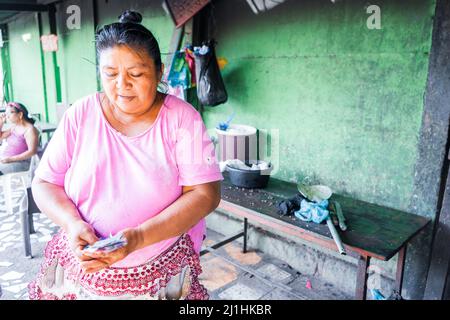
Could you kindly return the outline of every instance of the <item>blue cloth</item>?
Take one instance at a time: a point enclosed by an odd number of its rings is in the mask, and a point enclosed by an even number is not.
[[[372,295],[373,296],[374,300],[386,300],[386,299],[378,289],[372,289],[370,290]]]
[[[324,200],[319,203],[314,202],[310,202],[306,200],[302,200],[300,210],[294,212],[295,217],[303,221],[308,222],[312,221],[319,224],[326,220],[329,216],[329,211],[327,210],[328,204],[328,200]]]

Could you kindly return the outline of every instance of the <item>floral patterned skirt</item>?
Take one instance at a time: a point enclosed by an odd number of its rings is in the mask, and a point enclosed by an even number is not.
[[[69,246],[66,234],[61,230],[48,243],[45,250],[45,258],[37,278],[28,285],[30,300],[87,299],[172,299],[205,300],[210,299],[207,291],[199,282],[198,277],[201,272],[199,256],[193,248],[193,243],[187,234],[182,235],[174,244],[158,256],[139,266],[127,268],[121,268],[109,267],[94,273],[84,273],[78,260]]]

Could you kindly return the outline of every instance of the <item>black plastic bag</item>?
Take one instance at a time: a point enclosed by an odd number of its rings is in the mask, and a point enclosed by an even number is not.
[[[216,58],[215,47],[216,42],[214,40],[210,40],[201,48],[195,48],[195,59],[197,90],[197,94],[200,104],[207,106],[216,106],[227,101],[228,96],[225,87]],[[205,54],[205,46],[209,48]]]

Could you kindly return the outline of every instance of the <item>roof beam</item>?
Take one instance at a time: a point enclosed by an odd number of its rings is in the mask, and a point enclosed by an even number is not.
[[[36,4],[27,4],[7,3],[1,3],[0,6],[0,11],[10,11],[31,12],[45,12],[49,10],[49,9],[48,5]]]

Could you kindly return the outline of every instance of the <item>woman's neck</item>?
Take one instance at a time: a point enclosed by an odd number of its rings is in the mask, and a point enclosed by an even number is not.
[[[147,121],[154,110],[155,103],[145,110],[139,113],[135,113],[131,114],[124,112],[122,110],[112,103],[108,102],[108,103],[110,110],[111,115],[115,118],[113,119],[124,125],[131,125],[133,124]]]
[[[123,134],[130,136],[136,135],[146,130],[149,126],[153,124],[157,117],[163,102],[164,98],[163,94],[158,93],[156,98],[152,105],[143,112],[132,114],[125,113],[116,106],[110,102],[106,95],[103,92],[103,97],[101,100],[102,107],[104,115],[112,127]]]
[[[14,126],[21,127],[23,128],[26,127],[26,121],[22,120],[14,124]]]

